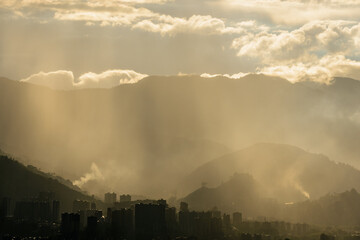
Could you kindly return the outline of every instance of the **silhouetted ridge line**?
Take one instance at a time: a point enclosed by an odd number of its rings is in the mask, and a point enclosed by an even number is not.
[[[58,200],[61,202],[61,211],[68,211],[72,208],[72,204],[75,199],[80,199],[89,200],[93,198],[80,192],[74,190],[62,184],[57,180],[47,177],[43,174],[40,175],[31,170],[18,162],[6,156],[1,155],[0,158],[0,198],[10,198],[13,202],[25,199],[30,199],[36,196],[41,192],[53,192]]]

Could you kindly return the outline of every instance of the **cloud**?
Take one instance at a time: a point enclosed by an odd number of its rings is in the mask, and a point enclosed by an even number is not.
[[[207,78],[213,78],[218,77],[223,75],[219,74],[214,74],[204,73],[200,75],[200,77]]]
[[[256,72],[271,75],[283,77],[293,82],[308,80],[329,83],[333,77],[339,76],[346,77],[359,78],[359,62],[350,58],[355,58],[360,54],[360,24],[356,22],[339,20],[337,21],[316,21],[310,22],[294,30],[279,30],[265,31],[255,34],[249,34],[241,36],[233,40],[232,47],[237,50],[238,57],[249,57],[257,60],[259,64]]]
[[[92,180],[103,180],[104,178],[104,177],[100,171],[98,167],[95,163],[92,163],[90,168],[90,172],[85,174],[85,175],[78,180],[76,180],[72,183],[75,185],[81,188],[83,185]]]
[[[214,7],[225,9],[226,13],[234,12],[238,14],[250,14],[259,20],[264,18],[270,23],[285,25],[298,25],[306,23],[310,21],[319,20],[326,20],[351,19],[355,19],[359,20],[360,17],[358,13],[360,9],[359,1],[355,0],[341,1],[343,0],[254,0],[250,1],[246,0],[215,0],[213,3]]]
[[[200,34],[211,35],[234,34],[239,34],[246,33],[250,28],[253,31],[263,28],[263,26],[257,26],[254,21],[245,21],[237,23],[231,26],[227,26],[224,20],[207,15],[194,15],[188,18],[180,18],[168,16],[159,16],[159,18],[153,21],[151,20],[144,20],[137,23],[133,26],[133,29],[140,29],[145,31],[161,33],[159,34],[164,35],[168,35],[173,36],[180,33],[187,33]]]
[[[300,62],[292,65],[287,65],[271,66],[262,68],[257,72],[269,75],[282,77],[292,82],[304,81],[308,80],[318,82],[326,83],[330,83],[334,77],[347,77],[357,79],[359,79],[360,75],[360,61],[351,60],[342,55],[327,55],[317,61],[315,61],[304,63]]]
[[[319,82],[327,84],[331,83],[334,77],[347,77],[355,79],[360,79],[360,61],[352,60],[348,59],[342,55],[327,55],[323,57],[314,61],[310,61],[305,63],[301,62],[297,62],[293,64],[283,65],[272,65],[259,68],[253,73],[258,74],[264,74],[266,75],[280,77],[292,82],[310,81]],[[199,76],[206,78],[211,78],[215,77],[222,76],[234,79],[238,79],[247,75],[251,73],[243,73],[241,72],[233,75],[227,74],[212,74],[204,73]]]
[[[148,75],[138,73],[132,70],[109,70],[102,73],[98,74],[92,72],[84,74],[79,77],[79,81],[75,85],[76,87],[85,88],[97,88],[100,86],[103,88],[109,88],[117,86],[123,84],[128,84],[135,83],[146,77]]]
[[[265,20],[266,24],[279,23],[287,25],[297,25],[320,19],[345,19],[360,20],[358,13],[360,9],[359,1],[317,0],[225,0],[199,1],[193,3],[194,11],[187,17],[181,17],[181,13],[175,17],[170,15],[174,0],[105,0],[100,2],[93,0],[49,0],[45,1],[41,0],[5,0],[0,2],[0,8],[10,9],[19,16],[28,17],[32,19],[38,19],[40,23],[46,21],[50,18],[61,21],[83,21],[86,25],[97,24],[101,26],[125,26],[152,32],[157,32],[163,35],[173,35],[179,32],[205,33],[214,34],[235,33],[239,34],[243,33],[244,28],[237,23],[238,16],[242,11],[252,17],[250,22],[260,22]],[[148,8],[153,4],[158,5],[165,5],[161,8],[151,8],[154,9],[162,9],[161,14],[153,11]],[[220,12],[225,12],[226,18],[217,18],[209,15],[219,15]],[[207,14],[198,14],[197,8],[203,9],[207,8]],[[237,14],[232,14],[235,10]],[[181,3],[183,6],[187,3]],[[249,19],[245,17],[242,19]]]
[[[215,34],[222,33],[225,29],[225,24],[222,20],[209,16],[205,16],[195,15],[187,19],[179,18],[175,18],[168,16],[163,16],[158,19],[157,24],[149,20],[144,20],[140,22],[133,26],[134,29],[141,29],[147,31],[154,32],[158,32],[163,35],[167,34],[172,35],[179,33],[187,33],[191,32],[211,34]]]
[[[54,19],[64,21],[82,21],[89,25],[97,23],[101,26],[126,26],[131,28],[150,32],[159,33],[163,36],[165,35],[169,35],[173,36],[180,33],[186,33],[212,35],[217,34],[238,34],[245,33],[247,29],[256,27],[253,21],[246,21],[234,24],[233,26],[227,26],[224,20],[207,15],[194,15],[188,18],[172,17],[174,16],[158,14],[144,8],[135,8],[131,6],[124,6],[116,11],[78,10],[57,11],[54,15]]]
[[[164,0],[107,0],[101,1],[89,0],[85,1],[79,0],[5,0],[0,2],[0,8],[10,9],[20,18],[35,20],[53,25],[55,21],[64,22],[80,22],[85,25],[76,24],[77,31],[72,31],[66,39],[73,37],[73,34],[88,41],[93,41],[93,30],[98,30],[102,27],[109,26],[127,28],[114,32],[108,29],[100,30],[106,33],[98,38],[109,43],[108,38],[116,42],[120,41],[131,47],[127,39],[133,37],[139,39],[140,31],[153,32],[165,37],[160,40],[168,50],[176,41],[176,48],[195,49],[199,45],[206,46],[211,41],[219,47],[226,58],[209,58],[209,61],[221,69],[216,72],[235,71],[233,66],[241,66],[239,70],[285,77],[291,81],[309,80],[327,82],[334,76],[345,76],[358,78],[358,63],[360,52],[360,16],[358,12],[360,5],[359,1],[319,0],[201,0],[191,3],[196,7],[184,15],[181,11],[171,10],[172,7],[186,4]],[[59,71],[47,73],[41,72],[22,80],[58,89],[95,88],[109,88],[120,84],[137,82],[145,76],[128,70],[113,70],[102,73],[87,73],[75,79],[72,73],[67,71]],[[201,35],[196,37],[200,41],[186,41],[181,38],[173,39],[179,34]],[[187,59],[178,58],[180,62],[178,67],[168,71],[186,71]],[[192,51],[190,57],[199,55],[199,59],[208,57],[203,51]],[[157,36],[148,36],[142,39],[146,45],[155,38],[158,42]],[[220,74],[235,79],[244,76],[244,72],[237,75]],[[112,34],[124,31],[127,35],[119,39]],[[200,72],[211,71],[206,65]],[[236,54],[241,65],[234,62]],[[198,11],[202,6],[206,6],[206,10]],[[243,16],[241,10],[250,14]],[[217,36],[206,39],[209,34]],[[212,75],[203,74],[202,76],[212,77]],[[199,72],[191,68],[190,72]]]
[[[123,0],[120,2],[135,4],[156,4],[154,3],[159,4],[163,4],[167,2],[171,2],[176,0]]]
[[[255,29],[259,28],[254,21],[245,21],[234,24],[230,26],[227,26],[224,20],[207,15],[193,15],[188,18],[172,17],[174,16],[158,14],[144,8],[135,8],[131,6],[124,6],[122,10],[112,12],[106,11],[73,10],[67,11],[59,11],[55,13],[54,17],[56,20],[69,21],[81,21],[86,22],[87,25],[92,25],[99,22],[101,26],[127,26],[132,28],[149,32],[160,33],[162,36],[167,35],[173,36],[180,33],[205,34],[203,35],[239,34],[244,33],[249,29]]]
[[[19,8],[31,6],[35,7],[38,6],[46,6],[48,7],[53,6],[57,7],[70,5],[71,6],[79,6],[94,5],[101,6],[114,7],[118,6],[122,4],[162,4],[167,2],[171,2],[174,0],[103,0],[100,2],[96,0],[1,0],[0,6],[11,7],[15,7]]]
[[[195,14],[189,17],[175,17],[170,15],[157,13],[143,7],[134,5],[134,3],[164,3],[170,1],[158,0],[131,0],[117,1],[111,0],[99,2],[97,1],[66,1],[50,0],[46,1],[32,0],[22,1],[7,1],[0,3],[0,7],[11,9],[15,12],[21,13],[22,17],[27,18],[36,19],[40,22],[46,22],[50,19],[43,19],[44,17],[48,18],[52,15],[52,19],[60,21],[77,21],[84,22],[84,25],[89,26],[99,25],[100,26],[119,26],[151,32],[174,36],[179,33],[186,33],[212,35],[231,34],[242,34],[250,29],[254,30],[260,28],[255,21],[245,21],[232,23],[227,24],[225,19],[216,18],[209,15],[201,15]],[[43,14],[47,12],[50,14]]]
[[[0,8],[3,8],[11,10],[15,13],[20,12],[22,17],[27,18],[35,19],[40,22],[52,18],[61,21],[84,21],[89,24],[90,22],[94,23],[98,23],[102,25],[111,25],[115,26],[130,25],[139,18],[147,18],[156,16],[157,14],[145,8],[135,6],[136,4],[143,3],[163,3],[167,1],[163,0],[106,0],[101,2],[92,0],[85,1],[77,0],[49,0],[45,1],[39,0],[24,0],[20,1],[10,0],[5,0],[5,2],[0,2]]]
[[[49,73],[41,72],[32,75],[27,78],[20,80],[22,82],[26,82],[44,86],[49,87],[54,89],[58,89],[69,90],[73,88],[74,84],[74,77],[72,72],[70,71],[58,70],[60,71],[48,72]]]
[[[261,57],[262,61],[266,63],[295,61],[302,60],[307,60],[315,58],[319,55],[326,55],[327,53],[348,54],[358,54],[360,50],[353,51],[360,47],[360,23],[344,21],[313,21],[297,29],[291,31],[263,32],[256,34],[248,34],[235,39],[232,44],[233,48],[238,50],[238,56]]]
[[[26,82],[39,85],[45,86],[53,89],[62,90],[67,90],[87,88],[110,88],[118,86],[124,84],[128,84],[135,83],[146,77],[148,75],[144,74],[138,73],[132,70],[109,70],[98,74],[90,72],[81,75],[76,82],[74,76],[71,71],[60,70],[58,71],[50,72],[46,73],[42,72],[34,74],[27,78],[20,80],[22,82]]]
[[[115,6],[109,5],[99,5],[89,4],[84,7],[80,8],[64,9],[55,9],[54,19],[62,21],[82,21],[88,23],[98,23],[102,26],[110,25],[113,26],[126,26],[131,25],[135,22],[140,21],[145,18],[152,18],[157,17],[157,14],[145,8],[137,8],[133,6],[124,4],[120,4]]]
[[[212,78],[216,77],[221,76],[233,79],[238,79],[243,77],[251,73],[247,73],[239,72],[240,73],[232,74],[233,75],[227,74],[214,74],[204,73],[200,75],[201,77],[206,78]]]

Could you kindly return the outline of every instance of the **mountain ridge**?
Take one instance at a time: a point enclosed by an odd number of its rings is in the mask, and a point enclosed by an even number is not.
[[[102,208],[102,202],[91,197],[79,191],[69,187],[63,184],[56,179],[50,177],[38,170],[36,172],[13,159],[1,154],[0,159],[0,198],[4,197],[9,198],[14,202],[26,199],[32,199],[37,196],[41,192],[53,192],[55,195],[55,199],[60,201],[60,206],[61,212],[71,212],[73,201],[79,199],[81,200],[94,201]]]
[[[286,221],[294,223],[302,223],[313,224],[323,226],[338,226],[357,227],[360,223],[360,218],[357,213],[360,208],[360,193],[354,189],[344,191],[337,193],[329,193],[317,199],[312,199],[282,204],[275,199],[268,198],[262,194],[261,188],[257,188],[257,180],[248,174],[240,174],[236,173],[227,181],[213,188],[202,187],[194,191],[184,198],[179,200],[187,202],[191,211],[210,211],[214,209],[230,214],[234,212],[242,212],[244,219],[255,219],[260,217],[277,221]]]
[[[358,157],[360,150],[355,143],[360,141],[360,124],[359,111],[360,101],[356,93],[344,95],[343,91],[331,90],[326,84],[319,88],[311,88],[299,83],[292,84],[286,80],[262,75],[249,75],[240,79],[232,79],[221,77],[207,79],[197,76],[171,76],[164,77],[150,76],[135,84],[122,85],[111,89],[84,89],[76,91],[57,91],[29,84],[5,84],[10,81],[0,81],[0,147],[13,154],[29,159],[29,164],[36,165],[48,172],[54,172],[74,181],[88,173],[91,165],[96,164],[103,175],[108,176],[106,180],[97,179],[96,189],[84,185],[85,189],[99,195],[104,194],[100,186],[109,191],[151,194],[161,197],[165,194],[182,195],[174,190],[181,179],[203,163],[236,149],[240,149],[258,142],[275,142],[293,145],[315,152],[320,152],[333,159],[359,167]],[[118,187],[113,182],[126,182],[133,182],[132,186],[125,184]],[[159,192],[151,186],[162,186]]]
[[[285,144],[265,143],[259,143],[243,149],[230,153],[206,163],[192,172],[185,181],[182,186],[199,186],[201,182],[206,182],[212,186],[219,184],[227,179],[235,173],[247,173],[253,175],[259,182],[264,184],[269,191],[268,196],[279,200],[283,202],[290,202],[304,200],[310,197],[315,199],[330,192],[338,192],[353,188],[360,189],[360,171],[349,165],[334,162],[322,154],[315,154],[307,152],[300,148]]]

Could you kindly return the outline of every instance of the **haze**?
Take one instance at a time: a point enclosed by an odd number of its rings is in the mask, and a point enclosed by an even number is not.
[[[316,155],[310,155],[321,162],[334,161],[334,171],[356,171],[360,166],[358,144],[360,140],[360,61],[360,5],[358,1],[264,0],[132,0],[80,1],[1,0],[0,5],[0,76],[0,149],[26,163],[67,178],[84,190],[99,197],[110,191],[157,197],[184,197],[199,187],[204,180],[215,187],[235,174],[228,169],[213,181],[205,174],[196,179],[190,178],[197,170],[210,161],[258,143],[275,143],[296,146]],[[279,179],[267,196],[277,196],[283,201],[298,201],[332,192],[349,190],[356,181],[324,184],[326,191],[311,188],[311,184],[300,177],[309,166],[295,164],[286,169],[283,162],[266,161],[255,155],[250,156],[257,161],[255,166],[244,163],[247,168],[237,168],[238,172],[252,174],[256,180],[266,182],[271,171],[283,167],[286,177]],[[282,159],[282,150],[273,150],[274,158]],[[344,166],[335,162],[345,163],[355,167]],[[344,179],[345,174],[338,174],[339,179]]]

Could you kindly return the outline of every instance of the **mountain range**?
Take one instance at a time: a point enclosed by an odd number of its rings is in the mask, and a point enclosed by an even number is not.
[[[235,174],[228,180],[215,187],[202,187],[191,193],[180,201],[187,202],[191,211],[208,211],[214,209],[220,210],[226,213],[241,212],[245,219],[256,219],[260,217],[270,220],[286,221],[296,223],[304,223],[325,226],[337,226],[358,227],[360,223],[360,218],[358,212],[360,208],[360,193],[354,189],[352,189],[338,193],[327,194],[317,199],[300,201],[298,202],[285,204],[271,198],[267,198],[260,183],[249,174]]]
[[[314,153],[321,153],[336,161],[347,163],[359,168],[358,158],[360,151],[357,144],[360,140],[360,82],[352,79],[338,78],[328,85],[309,82],[291,83],[284,79],[262,75],[248,75],[239,79],[232,79],[224,77],[204,78],[197,76],[150,76],[135,84],[129,84],[109,89],[86,89],[70,91],[56,91],[49,88],[0,78],[0,147],[23,162],[34,165],[47,172],[55,172],[65,178],[81,182],[81,188],[101,196],[104,191],[116,191],[120,193],[143,194],[153,197],[159,197],[173,195],[181,197],[199,186],[199,181],[193,182],[189,187],[185,184],[189,174],[209,161],[260,142],[267,142],[293,145]],[[294,191],[288,195],[276,191],[268,194],[278,194],[283,200],[302,199],[307,195],[299,193],[302,187],[313,197],[321,196],[315,178],[307,180],[299,180],[299,185],[290,186]],[[309,176],[313,176],[307,162],[305,166],[289,165],[289,169],[298,168],[309,172]],[[341,182],[336,184],[342,187],[326,188],[326,191],[346,189],[349,184]],[[290,174],[280,171],[287,169],[274,166],[273,175],[285,175]],[[327,159],[317,155],[318,162],[324,162],[324,166],[337,166],[327,163]],[[260,167],[267,162],[265,153],[258,165]],[[348,176],[355,176],[350,185],[357,180],[357,173]],[[274,177],[274,181],[280,181],[283,177]],[[262,178],[271,179],[267,175]],[[252,173],[256,179],[257,174]]]
[[[95,202],[99,208],[103,207],[103,203],[80,191],[74,186],[71,187],[54,178],[54,176],[44,173],[38,170],[35,171],[33,166],[26,166],[5,155],[0,155],[0,199],[5,198],[10,198],[13,204],[17,201],[36,199],[39,195],[40,192],[51,192],[55,194],[54,199],[60,201],[60,208],[61,212],[72,212],[73,200],[85,200]]]
[[[284,203],[302,201],[308,199],[316,199],[326,194],[342,192],[354,188],[360,190],[360,171],[349,165],[342,163],[337,163],[330,160],[325,155],[311,153],[290,145],[267,143],[260,143],[252,146],[223,156],[208,162],[195,170],[188,176],[181,186],[185,188],[182,192],[190,192],[189,187],[198,186],[204,183],[211,187],[217,186],[222,182],[228,181],[230,177],[236,173],[244,173],[252,175],[262,186],[263,196],[276,199]]]

